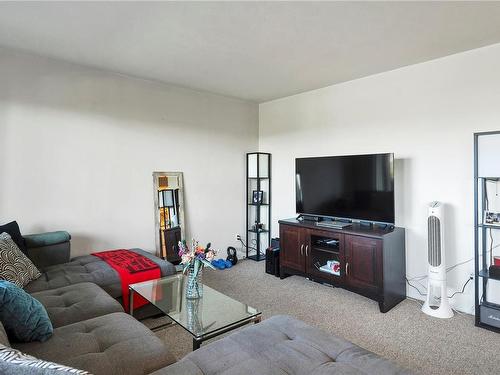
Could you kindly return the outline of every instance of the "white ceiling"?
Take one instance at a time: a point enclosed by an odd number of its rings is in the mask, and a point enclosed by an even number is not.
[[[187,87],[260,102],[293,94],[500,42],[500,2],[202,2],[126,2],[4,3],[0,5],[0,46],[9,47],[99,68]]]

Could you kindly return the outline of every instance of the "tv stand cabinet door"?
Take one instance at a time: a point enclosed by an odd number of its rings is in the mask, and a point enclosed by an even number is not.
[[[348,286],[369,293],[377,294],[381,291],[382,281],[382,240],[375,239],[359,236],[346,235],[344,239],[345,249],[345,259],[346,257],[345,270],[346,282]]]
[[[307,237],[307,229],[294,226],[280,225],[280,265],[284,267],[304,273],[305,271],[305,249]]]

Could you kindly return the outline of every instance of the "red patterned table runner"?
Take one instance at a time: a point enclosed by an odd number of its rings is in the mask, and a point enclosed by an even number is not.
[[[129,312],[129,285],[136,283],[161,278],[161,271],[159,267],[156,263],[144,256],[130,250],[122,249],[99,252],[90,254],[98,257],[107,263],[118,272],[121,281],[123,302],[125,311]],[[148,303],[148,301],[136,293],[134,295],[134,309],[138,308]]]

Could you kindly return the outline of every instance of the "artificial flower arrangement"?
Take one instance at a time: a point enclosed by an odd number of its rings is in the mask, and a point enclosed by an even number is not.
[[[216,250],[210,249],[211,243],[208,243],[205,248],[201,247],[197,241],[193,239],[192,241],[191,248],[187,246],[186,241],[179,241],[179,255],[181,258],[181,263],[184,267],[183,268],[183,273],[186,274],[191,267],[194,274],[193,277],[197,277],[199,270],[206,266],[215,269],[211,262],[216,256]]]

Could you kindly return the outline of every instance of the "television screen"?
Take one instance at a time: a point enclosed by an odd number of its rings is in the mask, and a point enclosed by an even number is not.
[[[380,154],[303,158],[296,159],[296,210],[298,214],[353,219],[386,223],[394,223],[394,181],[393,167],[394,155],[390,153]]]

